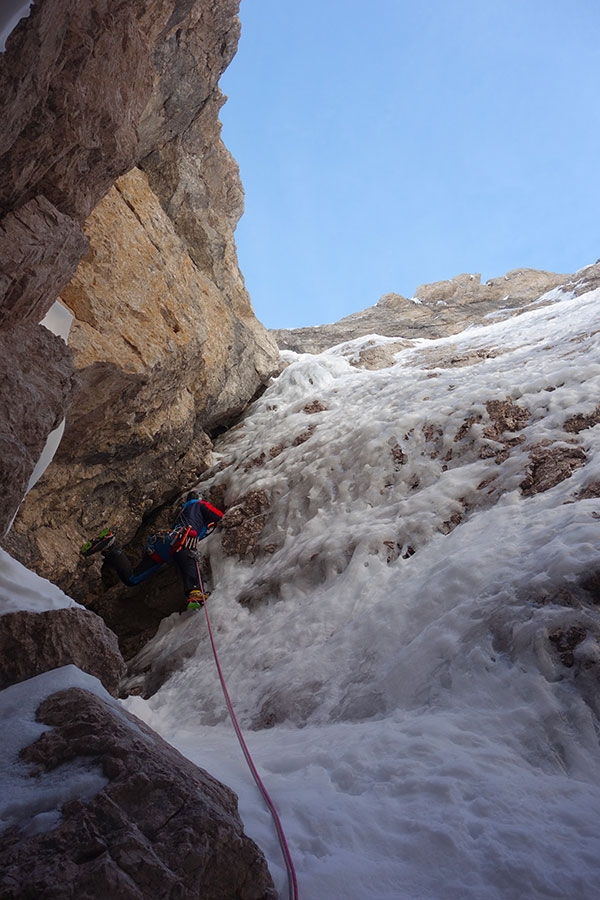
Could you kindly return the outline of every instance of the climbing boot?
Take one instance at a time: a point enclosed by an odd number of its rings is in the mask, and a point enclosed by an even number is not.
[[[115,541],[115,536],[113,532],[110,528],[106,528],[95,538],[87,542],[81,547],[80,552],[85,557],[91,556],[94,553],[106,551]]]
[[[208,593],[200,590],[192,590],[188,592],[187,605],[187,610],[196,610],[201,609],[209,595]]]

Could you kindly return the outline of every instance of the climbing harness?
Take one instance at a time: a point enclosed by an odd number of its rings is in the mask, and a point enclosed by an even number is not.
[[[284,833],[282,824],[276,809],[256,768],[240,728],[225,681],[223,672],[220,663],[212,630],[206,601],[204,607],[208,632],[223,693],[228,709],[231,721],[237,736],[241,748],[255,782],[272,816],[274,822],[287,871],[288,879],[289,900],[299,900],[297,879],[289,847]],[[198,579],[201,590],[205,593],[198,563],[196,560]]]

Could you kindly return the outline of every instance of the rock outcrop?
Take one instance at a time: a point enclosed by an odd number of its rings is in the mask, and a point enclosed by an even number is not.
[[[13,556],[91,604],[98,594],[119,611],[119,586],[105,593],[96,561],[88,568],[77,552],[83,541],[108,522],[137,550],[144,530],[162,524],[172,499],[210,463],[211,436],[237,418],[277,367],[277,347],[255,317],[237,265],[233,232],[244,203],[237,168],[220,140],[218,79],[237,48],[239,0],[38,0],[10,37],[0,60],[0,94],[3,110],[0,159],[0,533]],[[200,772],[140,724],[124,725],[125,717],[91,696],[71,691],[47,702],[43,714],[54,728],[28,751],[28,758],[66,787],[73,768],[101,765],[109,785],[90,801],[64,803],[60,823],[41,832],[30,821],[27,835],[10,829],[0,836],[2,897],[141,897],[274,898],[264,859],[244,835],[231,792]],[[32,614],[20,613],[0,619],[5,661],[0,677],[5,685],[69,662],[97,675],[115,693],[124,665],[115,640],[91,613],[72,609]],[[137,631],[122,638],[133,651],[181,601],[181,587],[165,577],[160,604],[137,592]],[[48,471],[22,501],[46,439],[67,415],[64,438]],[[39,323],[59,296],[74,315],[69,347]]]
[[[22,611],[0,615],[0,690],[50,670],[71,664],[98,678],[109,693],[117,697],[120,679],[125,670],[125,663],[118,648],[116,636],[104,623],[100,617],[91,612],[72,608],[48,610],[39,612]]]
[[[371,334],[409,339],[416,338],[438,338],[460,332],[470,325],[479,323],[487,316],[506,317],[529,303],[536,301],[546,293],[568,281],[570,276],[529,269],[518,269],[482,284],[479,274],[462,274],[452,279],[418,287],[413,298],[409,299],[394,293],[384,294],[375,306],[344,318],[333,324],[305,328],[272,330],[272,333],[280,348],[300,352],[318,353],[337,344]],[[380,362],[376,361],[370,368],[379,368]],[[381,365],[390,365],[388,361],[382,361]]]
[[[10,174],[18,164],[31,175],[0,182],[0,208],[11,209],[39,196],[48,216],[55,210],[65,229],[70,222],[75,234],[64,242],[65,265],[53,268],[54,277],[30,286],[37,299],[35,322],[58,293],[74,316],[69,343],[81,389],[71,402],[65,433],[54,463],[25,501],[5,545],[13,555],[85,603],[92,601],[98,584],[79,563],[78,546],[106,523],[119,530],[120,539],[135,550],[141,541],[139,530],[210,464],[211,436],[236,419],[278,366],[278,348],[255,317],[237,265],[233,231],[244,205],[237,167],[221,141],[218,113],[223,101],[217,80],[235,52],[239,33],[238,0],[220,0],[209,5],[188,0],[156,0],[132,7],[125,0],[78,4],[77,15],[69,19],[69,3],[47,0],[9,39],[4,70],[7,97],[13,95],[10,118],[13,137],[3,158]],[[28,90],[17,84],[8,61],[18,52],[30,57],[36,40],[49,49],[36,79],[30,80]],[[40,121],[46,124],[43,141],[31,138]],[[51,256],[46,237],[38,235],[41,249]],[[21,490],[30,466],[22,466]],[[73,262],[84,255],[73,276]]]
[[[74,5],[68,0],[46,0],[33,6],[30,17],[22,20],[8,40],[5,53],[0,54],[0,96],[2,100],[3,126],[0,138],[0,325],[5,347],[18,347],[23,335],[13,333],[16,326],[29,326],[28,347],[33,358],[46,340],[38,324],[71,277],[87,244],[80,225],[117,177],[135,164],[138,148],[136,126],[150,96],[156,76],[151,52],[172,11],[173,2],[151,2],[138,11],[121,0],[104,0],[100,3],[85,2]],[[0,431],[14,452],[2,456],[2,483],[27,481],[54,423],[62,418],[69,401],[64,389],[70,358],[66,348],[56,351],[58,378],[52,365],[45,365],[46,392],[55,411],[49,416],[42,403],[38,404],[39,422],[29,421],[37,438],[20,451],[21,435],[12,428],[6,412],[14,401],[12,392],[2,383],[0,401]],[[13,490],[2,504],[0,533],[4,534],[22,498]],[[29,390],[26,370],[19,389],[25,395]],[[9,351],[4,359],[10,366],[13,357]]]
[[[6,900],[96,897],[130,900],[152,897],[216,900],[275,900],[276,894],[262,852],[244,833],[234,793],[180,755],[141,722],[119,709],[114,709],[86,689],[72,688],[51,695],[39,707],[36,718],[50,727],[39,739],[21,752],[21,758],[41,785],[59,769],[100,770],[105,786],[85,803],[80,799],[66,800],[60,810],[60,822],[28,836],[16,826],[0,834],[0,894]]]

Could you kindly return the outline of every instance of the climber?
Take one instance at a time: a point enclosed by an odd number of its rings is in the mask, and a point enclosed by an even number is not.
[[[97,537],[83,545],[81,552],[84,558],[98,552],[102,553],[105,563],[114,570],[124,584],[134,586],[142,582],[169,562],[175,563],[181,575],[187,600],[187,609],[200,609],[206,598],[200,580],[196,553],[198,542],[207,536],[221,520],[223,512],[201,498],[197,492],[191,490],[183,498],[172,530],[167,533],[163,532],[152,535],[147,541],[142,559],[134,569],[111,529],[104,529]]]

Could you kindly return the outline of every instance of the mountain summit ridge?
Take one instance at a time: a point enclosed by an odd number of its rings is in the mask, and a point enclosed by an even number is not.
[[[332,324],[286,329],[272,329],[271,332],[281,350],[316,353],[340,343],[370,334],[377,334],[389,337],[418,338],[435,338],[460,332],[470,325],[482,322],[487,315],[507,316],[562,285],[568,285],[586,270],[573,276],[532,269],[521,268],[482,283],[480,274],[462,274],[450,279],[419,286],[411,299],[395,293],[385,293],[375,305],[345,317]]]

